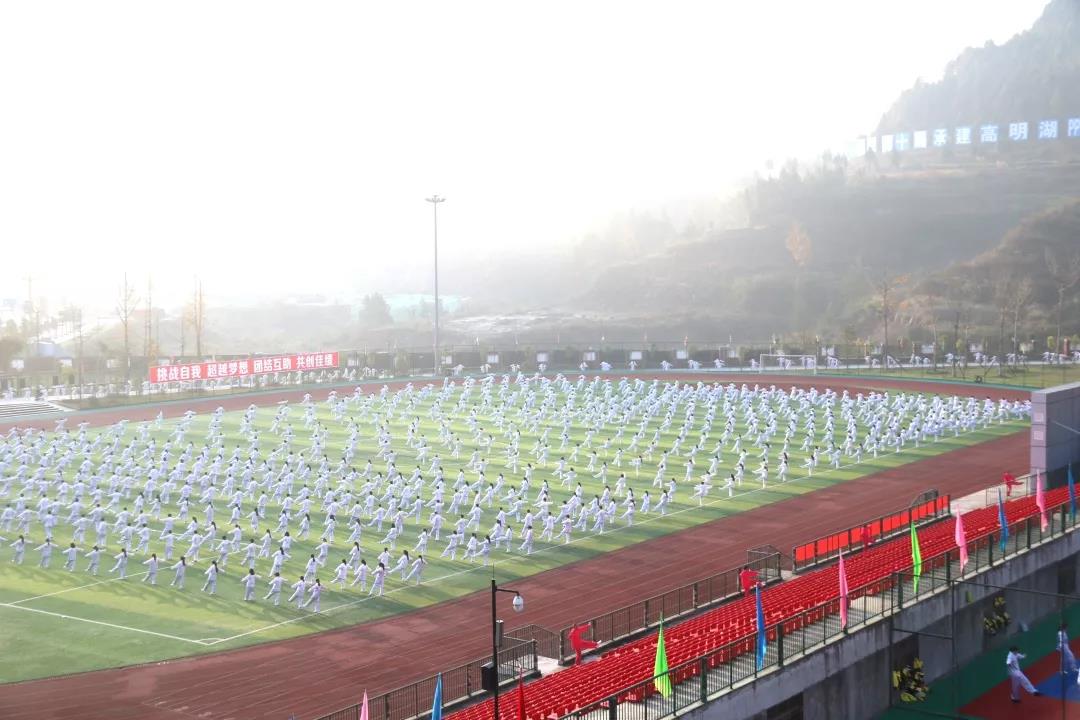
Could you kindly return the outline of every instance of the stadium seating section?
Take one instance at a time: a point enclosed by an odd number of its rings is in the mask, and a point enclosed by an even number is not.
[[[639,685],[653,676],[657,637],[655,633],[604,653],[598,660],[571,667],[525,685],[527,719],[519,719],[515,691],[505,692],[500,708],[501,720],[537,720],[563,716],[615,695],[619,702],[639,702],[654,691],[653,685]],[[740,654],[753,653],[756,638],[755,599],[750,595],[665,629],[666,653],[671,668],[721,649],[708,659],[710,668],[729,661]],[[839,588],[838,567],[834,565],[767,587],[762,593],[762,603],[770,640],[775,640],[775,625],[782,623],[787,634],[839,611]],[[848,556],[845,561],[851,598],[883,591],[892,585],[895,572],[910,572],[912,563],[910,538],[902,537]],[[944,564],[944,553],[955,548],[953,518],[926,526],[917,532],[925,571]],[[964,513],[964,528],[969,545],[985,546],[989,535],[1000,529],[997,506]],[[1005,503],[1006,521],[1011,524],[1039,513],[1034,496]],[[493,711],[490,699],[449,715],[449,720],[490,720]],[[1046,492],[1046,503],[1049,509],[1068,501],[1066,488]],[[697,663],[671,673],[674,684],[697,675],[700,667]],[[637,683],[637,690],[626,691]]]

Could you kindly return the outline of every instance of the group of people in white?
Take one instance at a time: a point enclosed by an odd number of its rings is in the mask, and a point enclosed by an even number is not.
[[[1029,415],[1029,403],[896,392],[870,394],[696,382],[528,375],[517,373],[424,385],[347,394],[330,391],[323,404],[306,395],[301,403],[226,414],[221,408],[201,417],[190,411],[175,421],[122,422],[94,431],[83,422],[73,431],[60,419],[53,432],[13,429],[0,438],[0,539],[10,547],[10,561],[22,566],[29,552],[39,569],[52,570],[54,554],[63,557],[62,570],[126,579],[134,566],[143,583],[154,586],[165,572],[170,587],[183,591],[188,572],[198,572],[204,593],[216,594],[220,578],[230,577],[245,601],[287,602],[318,613],[325,588],[380,597],[389,582],[419,586],[434,554],[442,561],[488,564],[495,552],[525,554],[653,517],[706,505],[714,488],[732,498],[750,471],[762,488],[786,481],[797,458],[806,475],[916,445]]]

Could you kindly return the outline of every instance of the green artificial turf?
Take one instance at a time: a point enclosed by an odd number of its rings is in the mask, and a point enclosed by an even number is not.
[[[10,547],[0,553],[0,681],[16,681],[232,649],[373,620],[458,597],[483,588],[492,571],[474,562],[439,560],[452,519],[448,513],[442,541],[429,543],[423,585],[406,587],[396,575],[387,577],[385,597],[370,598],[358,588],[339,590],[328,582],[346,551],[347,517],[339,524],[335,545],[321,574],[324,588],[321,614],[286,606],[287,586],[277,609],[264,600],[266,578],[260,581],[256,603],[244,603],[239,579],[243,553],[234,553],[213,597],[201,592],[203,571],[214,554],[204,547],[202,563],[189,569],[184,591],[168,587],[173,574],[163,562],[155,588],[141,582],[144,556],[132,556],[125,581],[108,574],[119,538],[110,534],[110,556],[102,559],[100,577],[87,576],[82,556],[74,573],[63,571],[64,556],[55,550],[50,569],[37,568],[38,553],[28,550],[23,566],[12,564]],[[948,432],[939,442],[865,458],[859,466],[830,469],[825,458],[811,479],[800,466],[806,455],[798,451],[802,430],[791,446],[788,482],[762,489],[753,476],[757,453],[750,442],[746,479],[731,500],[719,487],[727,470],[722,470],[704,507],[690,497],[692,488],[683,483],[683,458],[671,458],[667,474],[680,480],[677,498],[665,517],[638,514],[632,528],[619,522],[600,536],[576,531],[571,545],[542,543],[538,526],[534,553],[527,557],[516,552],[521,532],[515,532],[514,551],[492,550],[500,581],[509,581],[743,511],[1008,434],[1027,427],[1027,422],[1011,421],[954,437]],[[448,488],[472,452],[471,435],[462,414],[455,414],[454,430],[467,441],[459,459],[441,446],[426,404],[395,415],[391,423],[400,470],[408,476],[416,453],[404,444],[406,422],[417,415],[432,451],[441,455]],[[312,537],[296,544],[282,574],[289,583],[303,572],[303,562],[318,542],[324,519],[317,502],[312,507]],[[569,493],[552,474],[562,425],[552,422],[550,462],[534,473],[531,498],[545,478],[550,480],[555,509]],[[345,427],[333,418],[319,393],[318,417],[329,432],[326,455],[339,458],[347,436]],[[276,408],[261,408],[256,415],[264,457],[280,440],[268,431]],[[363,432],[354,466],[361,469],[370,455],[381,471],[370,423],[362,421]],[[628,465],[622,466],[639,498],[655,476],[657,456],[643,464],[639,478]],[[488,480],[505,471],[510,486],[518,482],[503,465],[505,441],[496,431],[496,446],[489,455]],[[247,446],[239,431],[241,412],[225,413],[226,457],[235,445]],[[601,483],[585,471],[585,449],[576,468],[587,498],[602,491]],[[380,549],[381,534],[365,527],[362,546],[370,566]],[[294,451],[310,445],[298,407],[289,418],[296,432]],[[520,467],[525,467],[538,434],[522,428]],[[411,520],[393,555],[414,546],[418,527]],[[210,415],[199,415],[185,440],[202,441]],[[72,535],[63,512],[53,540],[65,549]],[[271,503],[256,538],[275,525],[279,507]],[[159,450],[177,423],[168,420],[155,432]],[[220,531],[227,527],[229,515],[222,498],[215,503]],[[677,422],[662,437],[660,448],[669,447],[681,423]],[[150,550],[163,553],[156,522]],[[250,535],[246,503],[241,523],[245,542]],[[574,425],[571,444],[584,440],[584,428]],[[724,421],[718,417],[709,446],[720,436]],[[485,532],[493,521],[493,511],[487,511],[480,526]],[[35,523],[30,542],[41,543],[41,526]],[[265,575],[270,561],[260,558],[256,571]],[[924,490],[923,480],[912,477],[912,492]],[[726,449],[722,469],[734,464],[734,456]],[[696,476],[707,468],[706,457],[699,456]],[[843,422],[837,422],[836,443],[843,441]],[[648,438],[662,420],[662,412],[649,426]],[[135,436],[135,423],[126,430],[125,443]],[[608,476],[611,487],[621,468],[612,468]],[[632,426],[620,442],[625,448],[634,432]],[[188,543],[177,542],[175,555],[183,554]],[[192,502],[192,513],[202,518],[198,502]],[[594,441],[598,447],[606,435],[598,433]]]

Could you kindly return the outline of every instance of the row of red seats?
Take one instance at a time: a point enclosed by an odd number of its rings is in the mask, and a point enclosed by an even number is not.
[[[605,653],[596,661],[568,668],[526,685],[526,718],[518,718],[517,703],[508,698],[500,707],[500,720],[538,720],[563,716],[616,695],[618,702],[642,700],[655,691],[651,685],[627,689],[652,677],[657,638],[655,633]],[[753,653],[756,639],[756,607],[753,595],[734,601],[665,629],[665,645],[670,668],[709,655],[708,666],[716,667],[740,655]],[[782,623],[786,634],[839,612],[839,588],[838,565],[834,565],[767,587],[761,594],[768,639],[776,641],[776,625]],[[891,589],[895,572],[910,572],[912,563],[910,539],[903,537],[871,547],[845,558],[850,599]],[[926,573],[945,562],[944,553],[954,549],[954,520],[950,518],[917,531]],[[967,543],[985,546],[990,535],[999,532],[998,508],[992,507],[963,514]],[[1011,524],[1039,513],[1032,496],[1005,503],[1006,521]],[[493,712],[490,699],[452,714],[448,720],[490,720]],[[1068,501],[1066,488],[1046,492],[1047,507],[1056,507]],[[672,672],[673,684],[698,675],[698,663]]]

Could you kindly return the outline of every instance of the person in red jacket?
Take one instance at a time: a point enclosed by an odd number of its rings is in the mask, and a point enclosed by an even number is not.
[[[758,573],[747,566],[745,566],[739,574],[739,579],[744,595],[749,595],[759,583]]]

